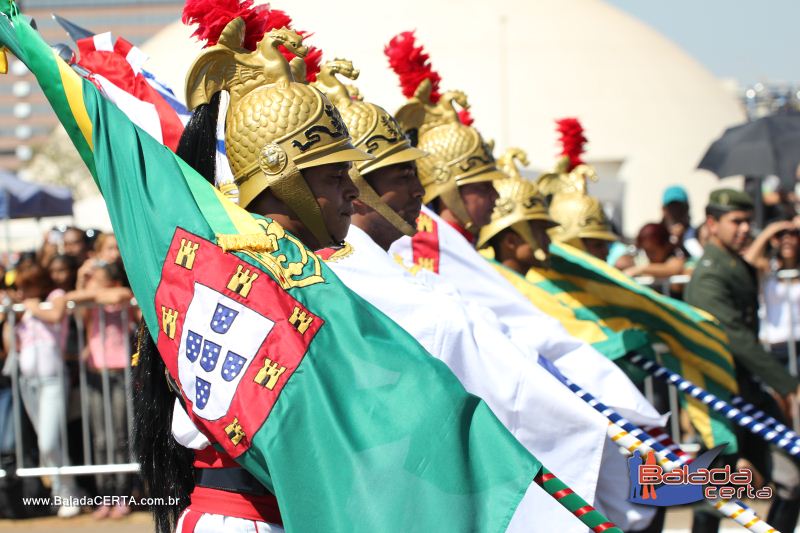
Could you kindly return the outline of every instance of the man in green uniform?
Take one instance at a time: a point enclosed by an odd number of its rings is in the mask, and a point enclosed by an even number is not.
[[[800,383],[774,358],[763,349],[758,339],[758,284],[755,269],[740,256],[750,232],[753,202],[747,193],[731,189],[720,189],[712,192],[706,210],[706,223],[711,237],[684,293],[687,302],[712,314],[718,319],[728,335],[737,373],[741,397],[779,419],[791,420],[791,407],[797,394]],[[793,532],[800,510],[800,479],[797,466],[784,455],[776,452],[769,453],[767,443],[746,431],[739,435],[741,454],[753,463],[760,472],[768,474],[778,487],[767,520],[775,529]],[[719,520],[715,517],[696,513],[693,532],[717,531]],[[761,388],[762,384],[772,389],[772,398]]]

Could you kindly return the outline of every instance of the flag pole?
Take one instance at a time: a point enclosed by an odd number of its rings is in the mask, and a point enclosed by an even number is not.
[[[793,431],[773,417],[768,415],[762,410],[757,409],[754,405],[747,402],[739,396],[732,396],[731,401],[732,405],[753,418],[758,421],[768,425],[778,431],[785,433],[785,435],[800,444],[800,435]]]
[[[784,432],[759,421],[714,395],[682,377],[678,374],[652,361],[646,359],[639,354],[633,354],[628,360],[656,377],[676,386],[679,390],[699,400],[724,416],[768,442],[774,444],[794,457],[800,458],[800,444]]]
[[[614,410],[596,399],[589,393],[564,377],[565,384],[574,392],[596,410],[605,416],[609,421],[607,433],[610,439],[622,448],[631,453],[638,451],[644,456],[653,451],[662,469],[668,472],[689,463],[693,460],[688,457],[679,457],[647,432],[630,422]],[[777,531],[757,516],[754,511],[735,502],[716,498],[705,501],[729,518],[735,521],[753,533],[773,533]]]
[[[659,463],[664,471],[668,472],[691,462],[691,460],[682,460],[672,452],[664,448],[660,451],[640,440],[613,422],[609,422],[608,433],[609,437],[622,448],[631,451],[639,451],[644,457],[652,450],[657,457]],[[704,500],[716,509],[726,517],[733,520],[753,533],[779,533],[776,529],[757,516],[753,510],[735,501],[718,498]]]
[[[582,498],[546,468],[542,465],[541,472],[533,479],[537,484],[559,503],[595,533],[623,533],[621,529],[611,522],[591,505]]]

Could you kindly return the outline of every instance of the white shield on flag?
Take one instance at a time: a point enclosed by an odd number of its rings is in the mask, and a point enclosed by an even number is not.
[[[217,420],[226,414],[239,382],[275,323],[255,311],[211,288],[195,282],[193,296],[184,320],[178,356],[179,377],[187,397],[192,401],[194,413],[207,420]]]

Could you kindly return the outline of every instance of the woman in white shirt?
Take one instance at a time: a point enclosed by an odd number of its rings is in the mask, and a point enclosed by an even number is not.
[[[800,279],[782,279],[777,275],[781,271],[797,269],[800,258],[800,230],[794,221],[780,221],[769,224],[754,241],[743,257],[760,271],[762,283],[762,291],[760,335],[762,342],[769,344],[771,353],[786,363],[789,353],[789,342],[792,338],[795,343],[800,339]]]

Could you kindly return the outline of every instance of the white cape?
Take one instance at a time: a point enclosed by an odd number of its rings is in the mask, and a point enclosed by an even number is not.
[[[482,398],[506,427],[547,467],[587,501],[593,504],[606,437],[607,421],[573,394],[543,368],[520,352],[492,322],[491,312],[430,287],[401,267],[362,230],[352,225],[346,241],[352,249],[349,254],[331,257],[327,264],[347,286],[383,312],[412,335],[433,355],[447,364],[469,392]],[[532,484],[512,520],[509,531],[535,531],[586,532],[586,527],[536,485]]]
[[[663,427],[666,417],[659,414],[622,371],[612,362],[589,345],[571,336],[557,320],[541,311],[497,272],[456,229],[424,205],[421,212],[435,221],[439,251],[438,260],[438,276],[422,275],[426,278],[442,278],[445,283],[453,286],[463,299],[491,310],[509,339],[533,361],[537,361],[539,353],[554,364],[561,373],[582,388],[635,424],[642,426],[654,425]],[[652,510],[626,504],[621,505],[627,509],[621,513],[612,512],[623,502],[603,503],[601,493],[598,508],[604,508],[622,529],[646,526],[653,514]],[[392,243],[389,253],[395,256],[408,267],[414,267],[412,238],[404,237]],[[618,472],[601,472],[601,476],[617,477]]]
[[[542,312],[497,272],[473,247],[462,235],[427,207],[421,211],[437,223],[440,253],[439,260],[439,274],[448,283],[454,286],[464,299],[490,309],[500,321],[507,336],[524,352],[532,357],[542,355],[553,363],[569,379],[637,425],[663,425],[664,419],[617,366],[589,345],[571,336],[556,319]],[[403,237],[391,245],[390,254],[397,254],[407,266],[413,266],[411,238]]]

